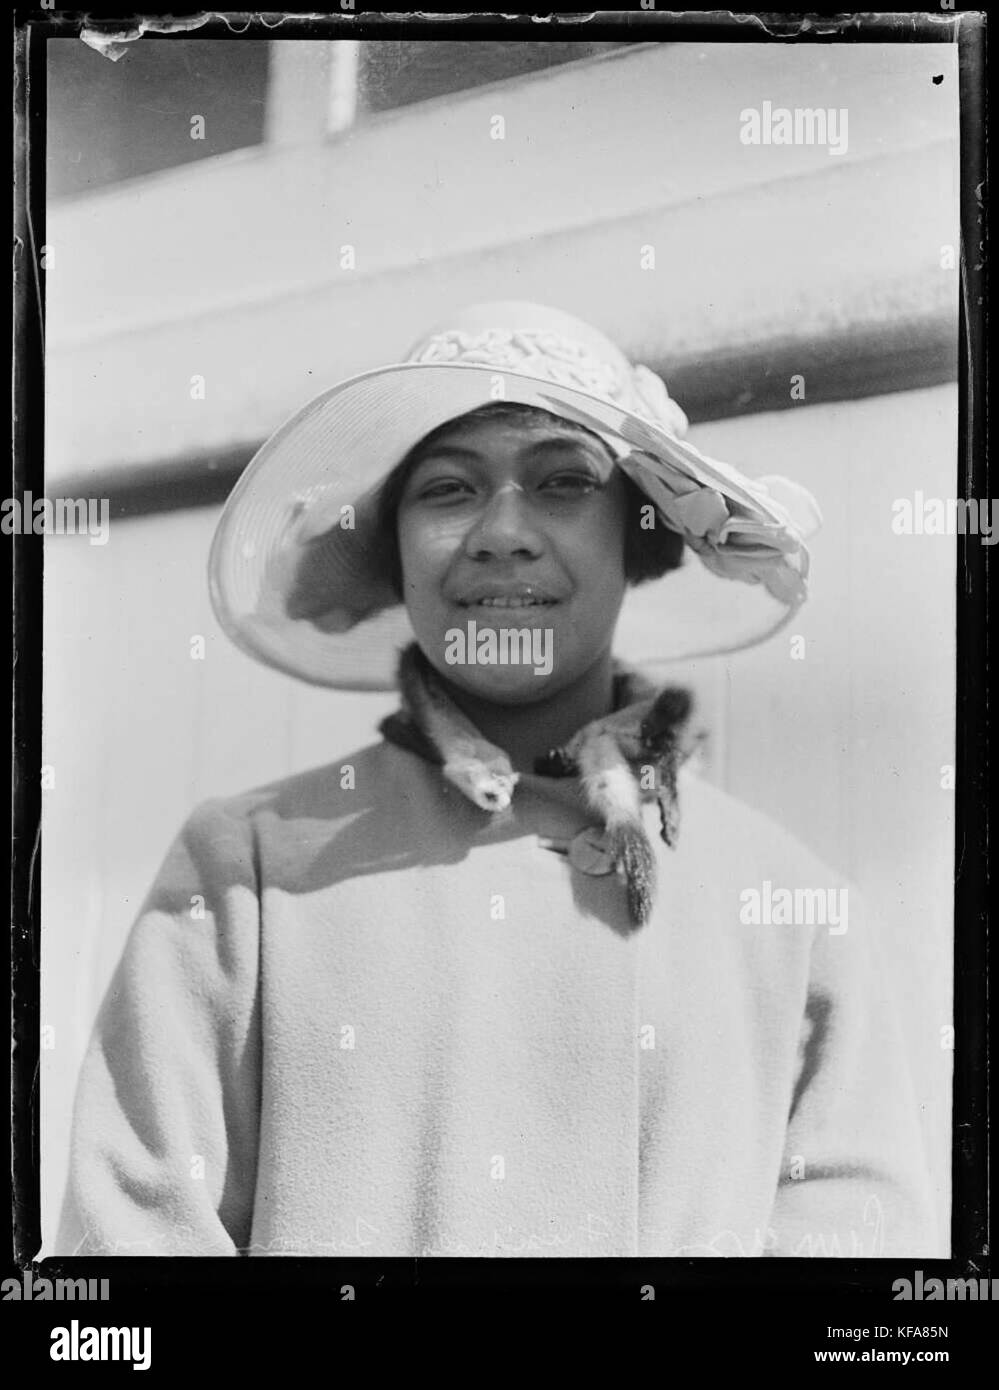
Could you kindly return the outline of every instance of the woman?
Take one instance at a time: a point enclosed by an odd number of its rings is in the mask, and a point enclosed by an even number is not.
[[[214,606],[227,633],[255,658],[316,684],[401,691],[400,710],[381,723],[382,738],[333,765],[198,807],[181,830],[133,930],[86,1057],[76,1110],[71,1185],[59,1250],[113,1254],[628,1255],[930,1255],[936,1248],[915,1109],[895,1018],[863,912],[783,925],[745,913],[746,895],[765,882],[815,894],[837,877],[783,831],[692,773],[685,692],[649,679],[656,662],[749,645],[783,626],[804,599],[813,501],[785,479],[750,480],[681,441],[685,421],[660,380],[579,319],[535,304],[485,304],[467,309],[418,344],[405,362],[354,378],[321,395],[269,439],[236,487],[219,524],[210,564]],[[662,593],[646,674],[618,655],[617,622],[629,586],[656,582]]]

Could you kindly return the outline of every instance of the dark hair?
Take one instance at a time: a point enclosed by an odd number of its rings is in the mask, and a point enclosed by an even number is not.
[[[594,439],[609,453],[603,440],[585,427],[539,408],[515,402],[496,400],[443,423],[417,441],[383,482],[378,496],[376,525],[379,535],[379,548],[383,554],[391,586],[398,599],[403,602],[401,564],[396,525],[397,511],[409,474],[437,441],[459,423],[498,419],[513,419],[535,424],[556,422],[565,429],[575,431]],[[657,512],[654,526],[648,529],[641,527],[641,508],[650,505],[650,498],[622,471],[627,507],[624,563],[626,579],[632,586],[656,579],[677,568],[683,563],[684,542],[682,535],[666,526]]]

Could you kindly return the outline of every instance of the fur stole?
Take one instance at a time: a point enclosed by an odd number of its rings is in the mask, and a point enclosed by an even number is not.
[[[661,839],[672,848],[678,833],[677,772],[697,742],[688,732],[693,699],[687,690],[669,685],[658,690],[635,671],[616,661],[614,667],[614,709],[610,714],[584,725],[567,743],[536,760],[535,773],[554,777],[579,776],[584,800],[600,823],[602,844],[613,867],[624,880],[630,917],[636,927],[645,923],[651,911],[655,886],[655,857],[643,824],[641,803],[652,800],[658,801]],[[442,767],[443,776],[483,811],[500,812],[510,806],[518,778],[505,751],[485,740],[451,698],[437,673],[414,641],[401,653],[397,675],[403,708],[382,720],[378,729],[390,741],[410,749]]]

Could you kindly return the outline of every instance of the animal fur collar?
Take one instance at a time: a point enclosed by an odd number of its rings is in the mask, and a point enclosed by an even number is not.
[[[537,760],[534,773],[556,777],[579,776],[585,802],[600,821],[602,844],[614,868],[624,880],[630,916],[636,927],[645,923],[651,911],[655,885],[655,858],[642,821],[641,802],[658,801],[661,839],[672,848],[678,832],[677,772],[695,745],[687,730],[693,703],[689,691],[671,685],[658,690],[631,668],[614,662],[614,711],[583,726],[568,742]],[[518,778],[505,751],[487,741],[456,705],[415,641],[401,653],[397,676],[403,707],[380,722],[379,729],[386,738],[441,766],[444,777],[482,810],[499,813],[510,805]]]

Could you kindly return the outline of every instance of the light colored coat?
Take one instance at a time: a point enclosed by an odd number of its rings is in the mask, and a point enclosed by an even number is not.
[[[658,861],[659,890],[651,921],[633,930],[618,877],[581,872],[560,849],[589,824],[578,781],[523,774],[510,809],[494,816],[477,809],[417,753],[380,741],[335,764],[196,809],[178,837],[139,916],[105,1002],[83,1067],[74,1130],[71,1182],[57,1253],[228,1255],[757,1255],[929,1256],[940,1253],[905,1055],[870,923],[851,893],[848,927],[746,924],[740,918],[744,890],[842,888],[842,881],[781,829],[686,770],[680,774],[681,827],[675,850],[660,841],[655,806],[642,808]]]

